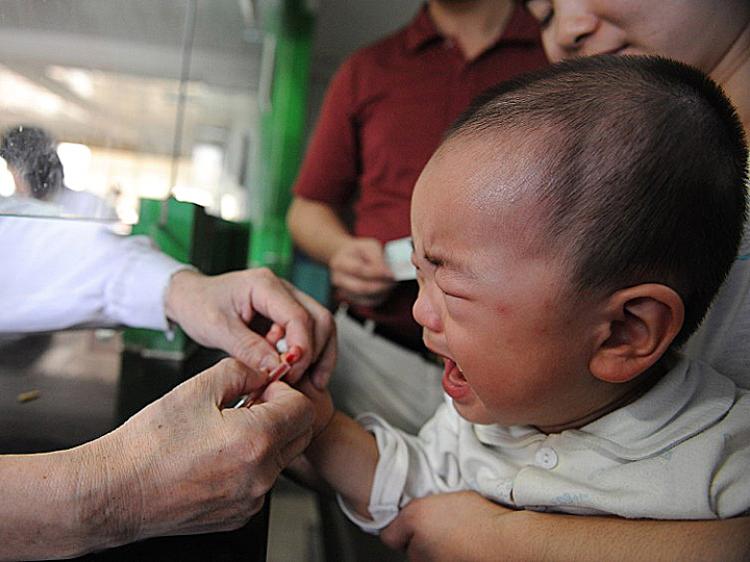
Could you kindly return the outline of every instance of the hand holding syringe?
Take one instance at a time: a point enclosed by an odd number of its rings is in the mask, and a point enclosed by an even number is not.
[[[286,340],[282,338],[276,344],[277,349],[281,354],[281,363],[268,374],[267,379],[264,385],[253,392],[240,398],[240,400],[232,407],[236,408],[252,406],[259,398],[270,384],[281,379],[288,374],[292,367],[300,358],[302,354],[302,350],[299,346],[294,345],[287,350]]]

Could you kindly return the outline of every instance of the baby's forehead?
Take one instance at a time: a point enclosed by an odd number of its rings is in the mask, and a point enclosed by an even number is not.
[[[446,145],[428,167],[414,198],[415,212],[413,227],[417,236],[424,237],[428,245],[436,239],[448,247],[454,243],[453,235],[458,230],[483,240],[487,251],[494,247],[512,247],[520,252],[538,254],[539,243],[544,237],[546,218],[540,211],[541,204],[535,195],[538,182],[532,160],[528,152],[517,146],[501,150],[495,145],[483,141],[466,140]]]
[[[547,159],[540,154],[548,149],[537,134],[518,134],[514,131],[507,134],[474,133],[450,139],[442,147],[445,168],[454,172],[458,179],[449,186],[456,189],[456,196],[465,199],[476,211],[496,213],[508,208],[528,207],[532,208],[541,204],[538,197],[540,187],[548,179]]]

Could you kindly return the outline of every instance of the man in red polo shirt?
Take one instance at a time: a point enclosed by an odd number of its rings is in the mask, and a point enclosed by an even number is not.
[[[396,281],[384,260],[383,243],[410,235],[410,201],[414,183],[451,122],[485,89],[516,74],[547,63],[539,42],[537,25],[525,11],[512,0],[429,0],[408,26],[350,56],[332,79],[296,185],[288,222],[296,244],[313,258],[329,266],[337,300],[344,304],[336,316],[339,335],[339,362],[330,386],[338,406],[353,415],[372,410],[404,430],[416,431],[441,402],[441,367],[426,356],[420,329],[410,314],[417,292],[417,281]],[[353,204],[353,223],[350,228],[343,218]]]

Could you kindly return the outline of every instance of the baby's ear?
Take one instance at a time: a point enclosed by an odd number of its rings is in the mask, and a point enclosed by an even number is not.
[[[666,351],[682,327],[684,316],[684,305],[682,299],[673,289],[661,284],[643,284],[620,290],[611,295],[604,304],[604,311],[598,344],[589,364],[590,372],[597,378],[606,382],[622,383],[633,379],[655,364]]]

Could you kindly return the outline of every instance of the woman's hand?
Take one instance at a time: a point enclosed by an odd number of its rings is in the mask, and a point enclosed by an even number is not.
[[[505,541],[513,541],[503,530],[502,517],[515,512],[488,501],[474,492],[467,491],[430,496],[412,501],[401,511],[399,515],[380,535],[383,542],[391,548],[405,550],[412,561],[451,562],[470,560],[474,562],[524,559],[509,554],[517,546],[505,547]]]
[[[180,270],[172,276],[166,297],[166,312],[168,317],[179,324],[189,336],[202,345],[222,349],[252,368],[269,372],[281,362],[273,344],[284,336],[289,346],[298,345],[303,353],[300,359],[292,368],[286,379],[294,383],[307,371],[318,388],[325,388],[335,363],[336,349],[335,325],[329,311],[310,297],[274,275],[269,269],[258,268],[212,276],[206,276],[191,270]],[[265,336],[252,331],[248,326],[259,314],[273,322],[269,331]]]

